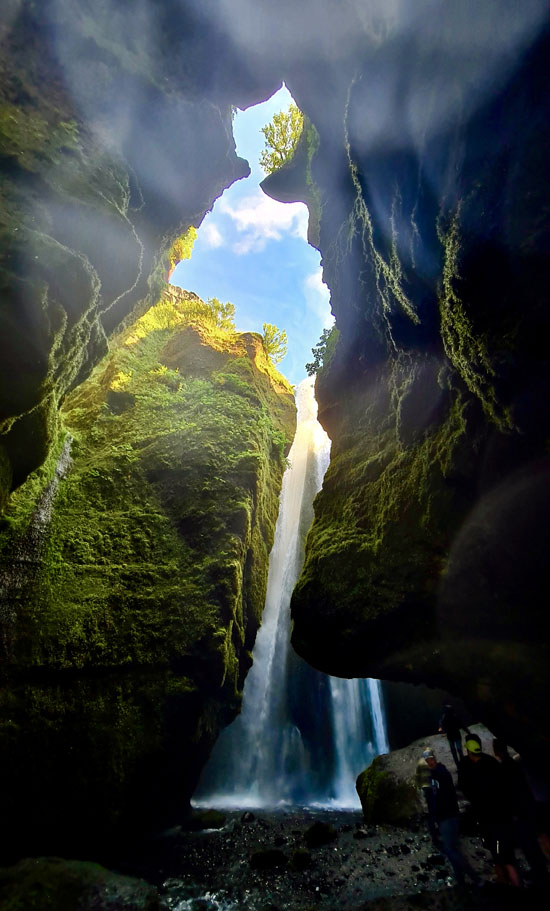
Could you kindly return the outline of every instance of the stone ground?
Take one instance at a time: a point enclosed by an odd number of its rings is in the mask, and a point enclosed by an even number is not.
[[[178,827],[149,842],[137,855],[133,848],[131,860],[109,865],[123,872],[141,877],[158,887],[163,911],[329,911],[413,911],[500,911],[522,907],[522,911],[549,911],[550,895],[538,893],[531,888],[521,853],[517,864],[524,881],[521,891],[497,885],[490,856],[468,824],[467,805],[459,799],[463,829],[461,847],[483,881],[482,889],[458,889],[454,886],[450,864],[433,847],[422,813],[405,827],[365,825],[361,811],[298,809],[250,812],[238,811],[224,812],[222,828],[191,831]],[[415,767],[424,748],[429,745],[456,778],[456,771],[445,736],[436,733],[389,754],[386,767],[400,780],[414,780]],[[308,832],[314,824],[322,833],[332,826],[334,837],[323,844],[308,844]],[[485,752],[492,753],[492,734],[480,724],[469,729],[480,734]]]
[[[513,898],[512,889],[496,886],[490,856],[475,836],[462,837],[463,849],[486,884],[481,890],[457,890],[453,884],[450,865],[433,848],[422,819],[412,821],[407,828],[364,825],[360,811],[294,810],[250,813],[229,812],[223,829],[192,832],[175,829],[150,844],[136,867],[135,858],[125,871],[141,876],[159,888],[163,906],[170,911],[226,911],[241,909],[248,911],[358,911],[362,909],[441,908],[502,908],[519,902],[529,909],[537,907],[540,897],[526,889]],[[335,829],[334,840],[315,846],[308,845],[306,834],[315,822]],[[546,896],[540,907],[550,908],[550,897]]]

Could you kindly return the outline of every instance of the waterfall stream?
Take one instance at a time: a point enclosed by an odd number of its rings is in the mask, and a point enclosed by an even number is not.
[[[333,678],[316,671],[295,655],[290,646],[290,598],[303,564],[306,535],[313,519],[313,501],[329,463],[330,441],[317,420],[317,409],[311,377],[301,382],[296,391],[297,429],[282,487],[274,544],[270,557],[265,609],[253,652],[253,664],[245,683],[241,715],[220,735],[194,797],[195,804],[222,807],[275,807],[281,805],[352,807],[360,805],[355,789],[355,779],[377,754],[388,751],[379,681],[374,680]]]
[[[47,539],[52,516],[52,511],[60,480],[66,477],[72,466],[71,451],[73,436],[67,434],[55,468],[54,475],[43,491],[30,518],[27,528],[20,541],[15,545],[9,565],[0,568],[0,654],[4,659],[8,656],[15,633],[18,613],[25,588],[36,574]]]

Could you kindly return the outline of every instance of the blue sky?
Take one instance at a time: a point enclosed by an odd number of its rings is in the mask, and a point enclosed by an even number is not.
[[[307,209],[302,203],[282,204],[270,199],[258,187],[265,175],[258,163],[265,139],[260,129],[268,123],[276,112],[287,109],[293,99],[284,87],[267,102],[236,114],[233,125],[238,155],[248,160],[252,171],[251,176],[232,185],[216,203],[199,228],[191,259],[180,263],[172,273],[171,282],[196,293],[204,300],[215,296],[223,302],[229,301],[236,306],[236,325],[239,330],[261,332],[264,322],[272,323],[288,333],[288,354],[277,367],[295,385],[306,376],[305,363],[312,360],[311,348],[316,344],[324,327],[332,325],[328,290],[321,280],[320,253],[306,243]]]

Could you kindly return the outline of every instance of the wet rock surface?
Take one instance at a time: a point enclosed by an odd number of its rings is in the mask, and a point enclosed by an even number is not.
[[[292,810],[257,813],[228,812],[225,826],[222,830],[188,831],[178,828],[166,833],[147,846],[140,860],[124,865],[124,871],[143,877],[158,887],[163,908],[173,911],[205,911],[239,909],[254,911],[296,911],[374,908],[503,908],[503,890],[495,885],[491,858],[477,837],[462,838],[462,847],[485,884],[480,890],[459,890],[454,887],[451,868],[445,858],[434,849],[422,816],[412,820],[406,828],[387,826],[366,826],[360,811]],[[334,829],[335,839],[314,847],[306,842],[313,826]],[[530,907],[538,907],[539,896],[521,889],[522,901],[529,897]],[[511,890],[504,890],[504,900]]]

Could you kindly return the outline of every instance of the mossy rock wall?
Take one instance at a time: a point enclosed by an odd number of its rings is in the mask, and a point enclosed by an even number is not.
[[[207,30],[199,31],[196,11],[182,9],[180,3],[140,4],[140,11],[109,0],[91,5],[85,0],[50,0],[13,2],[3,4],[0,20],[0,372],[0,509],[7,495],[45,460],[54,442],[56,413],[65,394],[85,377],[106,352],[106,339],[129,314],[147,308],[156,300],[163,277],[173,263],[169,248],[192,225],[198,225],[224,188],[250,172],[247,163],[237,157],[231,129],[231,101],[244,103],[246,92],[236,89],[232,100],[220,85],[231,62],[218,55],[219,77],[212,78]],[[259,90],[255,83],[249,87],[250,101]]]
[[[293,604],[295,648],[313,665],[333,673],[429,682],[465,698],[477,717],[531,758],[548,761],[549,660],[546,630],[548,477],[549,319],[549,26],[546,0],[395,4],[323,0],[240,0],[238,7],[215,0],[162,0],[130,5],[116,0],[9,0],[0,12],[0,133],[2,274],[0,324],[0,504],[58,445],[58,406],[106,352],[105,336],[154,299],[174,241],[190,224],[198,225],[222,188],[248,171],[233,149],[230,107],[264,100],[284,79],[310,125],[294,163],[265,186],[276,198],[305,199],[311,209],[310,238],[320,248],[339,333],[338,345],[317,383],[322,419],[333,440],[333,463],[320,497],[304,570]],[[108,406],[123,417],[135,392],[114,388]]]
[[[533,88],[547,84],[548,16],[534,3],[533,31],[516,45],[513,67],[503,63],[499,41],[488,41],[489,51],[466,64],[467,50],[485,34],[502,37],[501,16],[510,12],[506,34],[528,26],[523,14],[514,26],[512,5],[504,3],[440,8],[429,32],[389,24],[386,33],[347,71],[343,62],[328,96],[299,72],[287,82],[320,137],[309,171],[319,190],[321,205],[319,244],[339,334],[337,347],[316,380],[321,420],[332,439],[331,463],[315,506],[316,518],[308,539],[305,565],[293,597],[293,644],[300,655],[321,670],[345,676],[368,676],[428,683],[463,697],[478,717],[542,768],[549,761],[550,745],[545,719],[550,696],[548,640],[544,631],[547,595],[549,478],[547,400],[549,384],[548,335],[548,186],[549,92]]]
[[[64,404],[58,446],[49,462],[13,495],[2,530],[2,632],[3,674],[1,742],[4,814],[12,828],[20,823],[36,840],[112,831],[123,825],[181,819],[198,774],[221,727],[236,715],[265,596],[269,552],[272,544],[285,457],[296,426],[292,387],[272,368],[259,335],[241,335],[188,315],[190,309],[205,309],[196,296],[169,286],[158,304],[120,335],[106,359]]]

